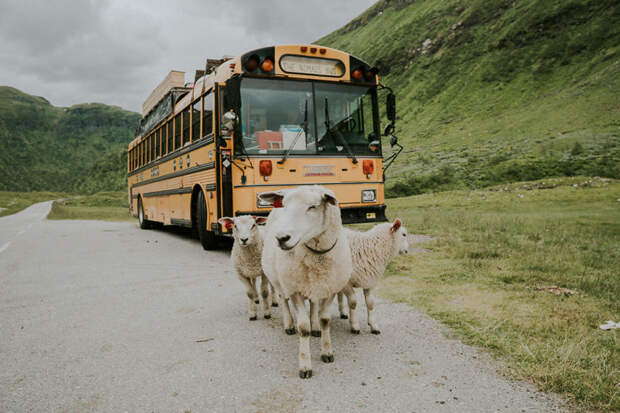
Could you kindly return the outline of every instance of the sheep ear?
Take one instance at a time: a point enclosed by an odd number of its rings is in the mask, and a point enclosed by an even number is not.
[[[328,189],[324,188],[323,189],[323,200],[333,205],[337,205],[338,201],[336,197],[334,192]]]
[[[400,219],[395,219],[394,223],[393,224],[390,228],[390,230],[392,233],[395,232],[401,227],[402,223]]]
[[[267,218],[266,217],[258,216],[253,216],[254,219],[257,224],[262,225],[266,223],[267,222]]]
[[[233,219],[228,217],[223,217],[219,219],[218,222],[227,229],[228,229],[232,228],[233,224]]]
[[[279,191],[275,191],[263,192],[259,194],[258,193],[258,197],[262,202],[266,203],[275,208],[279,208],[283,207],[282,202],[284,195],[284,191]]]

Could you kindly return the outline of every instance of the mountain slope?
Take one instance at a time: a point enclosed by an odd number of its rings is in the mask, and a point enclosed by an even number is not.
[[[131,139],[140,115],[120,108],[96,103],[76,105],[69,108],[54,107],[44,98],[31,96],[13,88],[1,86],[0,91],[0,190],[23,191],[39,190],[70,191],[87,188],[101,189],[118,189],[118,182],[112,188],[108,188],[97,181],[102,177],[89,174],[102,164],[109,163],[110,152],[115,153],[123,150]],[[119,167],[117,161],[114,166],[124,174],[124,167]],[[112,183],[109,177],[105,182]]]
[[[482,186],[510,181],[579,174],[620,177],[620,104],[620,4],[610,0],[510,0],[435,1],[429,0],[382,0],[342,28],[315,42],[348,51],[378,66],[383,82],[394,88],[397,95],[398,118],[397,133],[407,150],[395,164],[387,183],[391,195],[403,195],[438,189]]]

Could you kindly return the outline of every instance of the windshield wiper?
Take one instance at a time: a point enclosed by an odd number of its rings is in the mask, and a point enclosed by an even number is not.
[[[306,99],[305,103],[304,118],[303,127],[297,134],[294,139],[292,143],[287,149],[280,161],[277,161],[278,164],[283,164],[286,160],[292,150],[295,146],[302,132],[302,130],[307,138],[308,120],[308,102]]]
[[[325,97],[325,118],[326,132],[324,136],[332,133],[337,136],[342,143],[346,150],[349,156],[348,157],[352,159],[352,164],[357,164],[358,161],[352,151],[346,140],[339,131],[333,131],[331,130],[328,105],[328,99],[329,98]]]

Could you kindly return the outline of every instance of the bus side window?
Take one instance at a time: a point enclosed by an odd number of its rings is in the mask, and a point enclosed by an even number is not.
[[[200,123],[201,105],[201,101],[197,100],[192,107],[192,120],[191,118],[192,126],[192,135],[191,140],[194,141],[200,139],[201,135],[200,134]]]
[[[161,133],[161,129],[158,129],[156,132],[156,141],[155,158],[161,157],[160,156],[160,145]]]
[[[182,145],[183,146],[190,141],[190,107],[187,107],[183,112],[183,117],[182,115],[183,123]]]
[[[174,121],[174,148],[175,150],[181,147],[181,114],[179,114],[175,116]]]
[[[167,132],[167,139],[166,154],[170,153],[172,151],[173,145],[173,121],[171,118],[167,123],[167,128],[166,126]]]
[[[157,135],[157,131],[151,135],[151,159],[150,157],[151,162],[155,160],[156,158],[156,145]]]
[[[203,136],[205,136],[212,133],[213,129],[213,93],[208,93],[203,99],[204,110],[203,113],[203,126],[202,130]]]

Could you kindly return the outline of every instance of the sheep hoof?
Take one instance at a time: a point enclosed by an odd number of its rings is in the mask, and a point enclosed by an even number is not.
[[[257,320],[257,316],[251,316],[253,317],[249,317],[250,322],[251,321],[253,321]]]
[[[270,319],[271,317],[271,315],[267,314],[265,315],[264,316],[265,319]]]
[[[340,318],[343,319],[348,319],[348,315],[344,314],[340,314]]]
[[[380,330],[372,329],[371,328],[371,333],[377,335],[379,335],[381,333]]]
[[[326,363],[330,363],[334,362],[334,358],[333,354],[323,354],[325,355],[321,355],[321,360]]]
[[[321,331],[319,330],[312,330],[311,333],[312,336],[315,337],[321,337]]]
[[[260,301],[257,299],[255,299],[254,302],[255,304],[259,304]]]
[[[358,329],[351,329],[351,333],[356,335],[360,334],[360,330]]]
[[[288,335],[292,335],[296,334],[296,329],[294,328],[287,328],[289,329],[285,329],[285,333]]]
[[[272,307],[278,307],[278,303],[274,302],[272,303]]]
[[[305,379],[311,378],[312,376],[312,370],[300,370],[299,373],[300,378]]]

